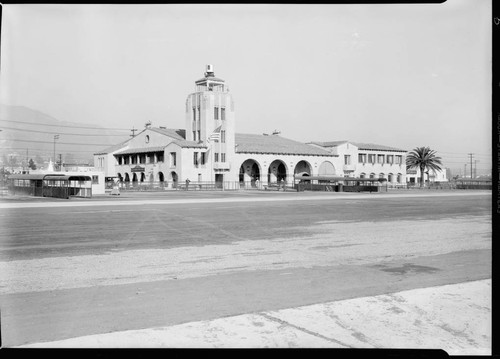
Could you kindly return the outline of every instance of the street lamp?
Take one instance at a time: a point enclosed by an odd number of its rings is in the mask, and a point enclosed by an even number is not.
[[[54,164],[55,166],[55,156],[56,150],[55,152],[56,144],[56,139],[59,139],[59,135],[54,135],[54,155],[53,153]]]

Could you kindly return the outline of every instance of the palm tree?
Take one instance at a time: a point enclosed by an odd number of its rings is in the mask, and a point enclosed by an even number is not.
[[[436,156],[436,152],[428,147],[419,147],[409,152],[406,158],[406,166],[407,170],[414,168],[420,168],[420,187],[424,187],[425,181],[424,177],[426,169],[430,170],[439,171],[441,170],[442,163],[441,162],[441,158]]]

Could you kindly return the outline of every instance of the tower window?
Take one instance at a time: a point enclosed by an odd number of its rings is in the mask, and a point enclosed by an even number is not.
[[[219,107],[214,107],[214,120],[218,120],[219,118]]]
[[[221,130],[221,143],[225,143],[226,141],[226,132],[225,130]]]
[[[224,121],[225,119],[225,108],[221,108],[221,120]]]

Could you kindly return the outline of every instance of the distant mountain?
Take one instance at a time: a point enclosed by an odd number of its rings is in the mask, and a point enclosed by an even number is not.
[[[118,143],[130,137],[130,131],[108,129],[101,126],[75,122],[61,121],[49,115],[27,107],[0,105],[0,161],[5,164],[6,158],[17,158],[17,162],[26,161],[26,157],[33,159],[41,165],[54,157],[54,136],[59,135],[55,142],[56,159],[59,160],[60,154],[64,163],[88,163],[93,161],[93,154],[107,147]]]

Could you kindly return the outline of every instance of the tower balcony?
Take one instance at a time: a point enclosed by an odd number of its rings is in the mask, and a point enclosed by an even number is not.
[[[229,170],[230,168],[230,163],[228,162],[216,162],[213,164],[213,168],[215,169],[224,170]]]

